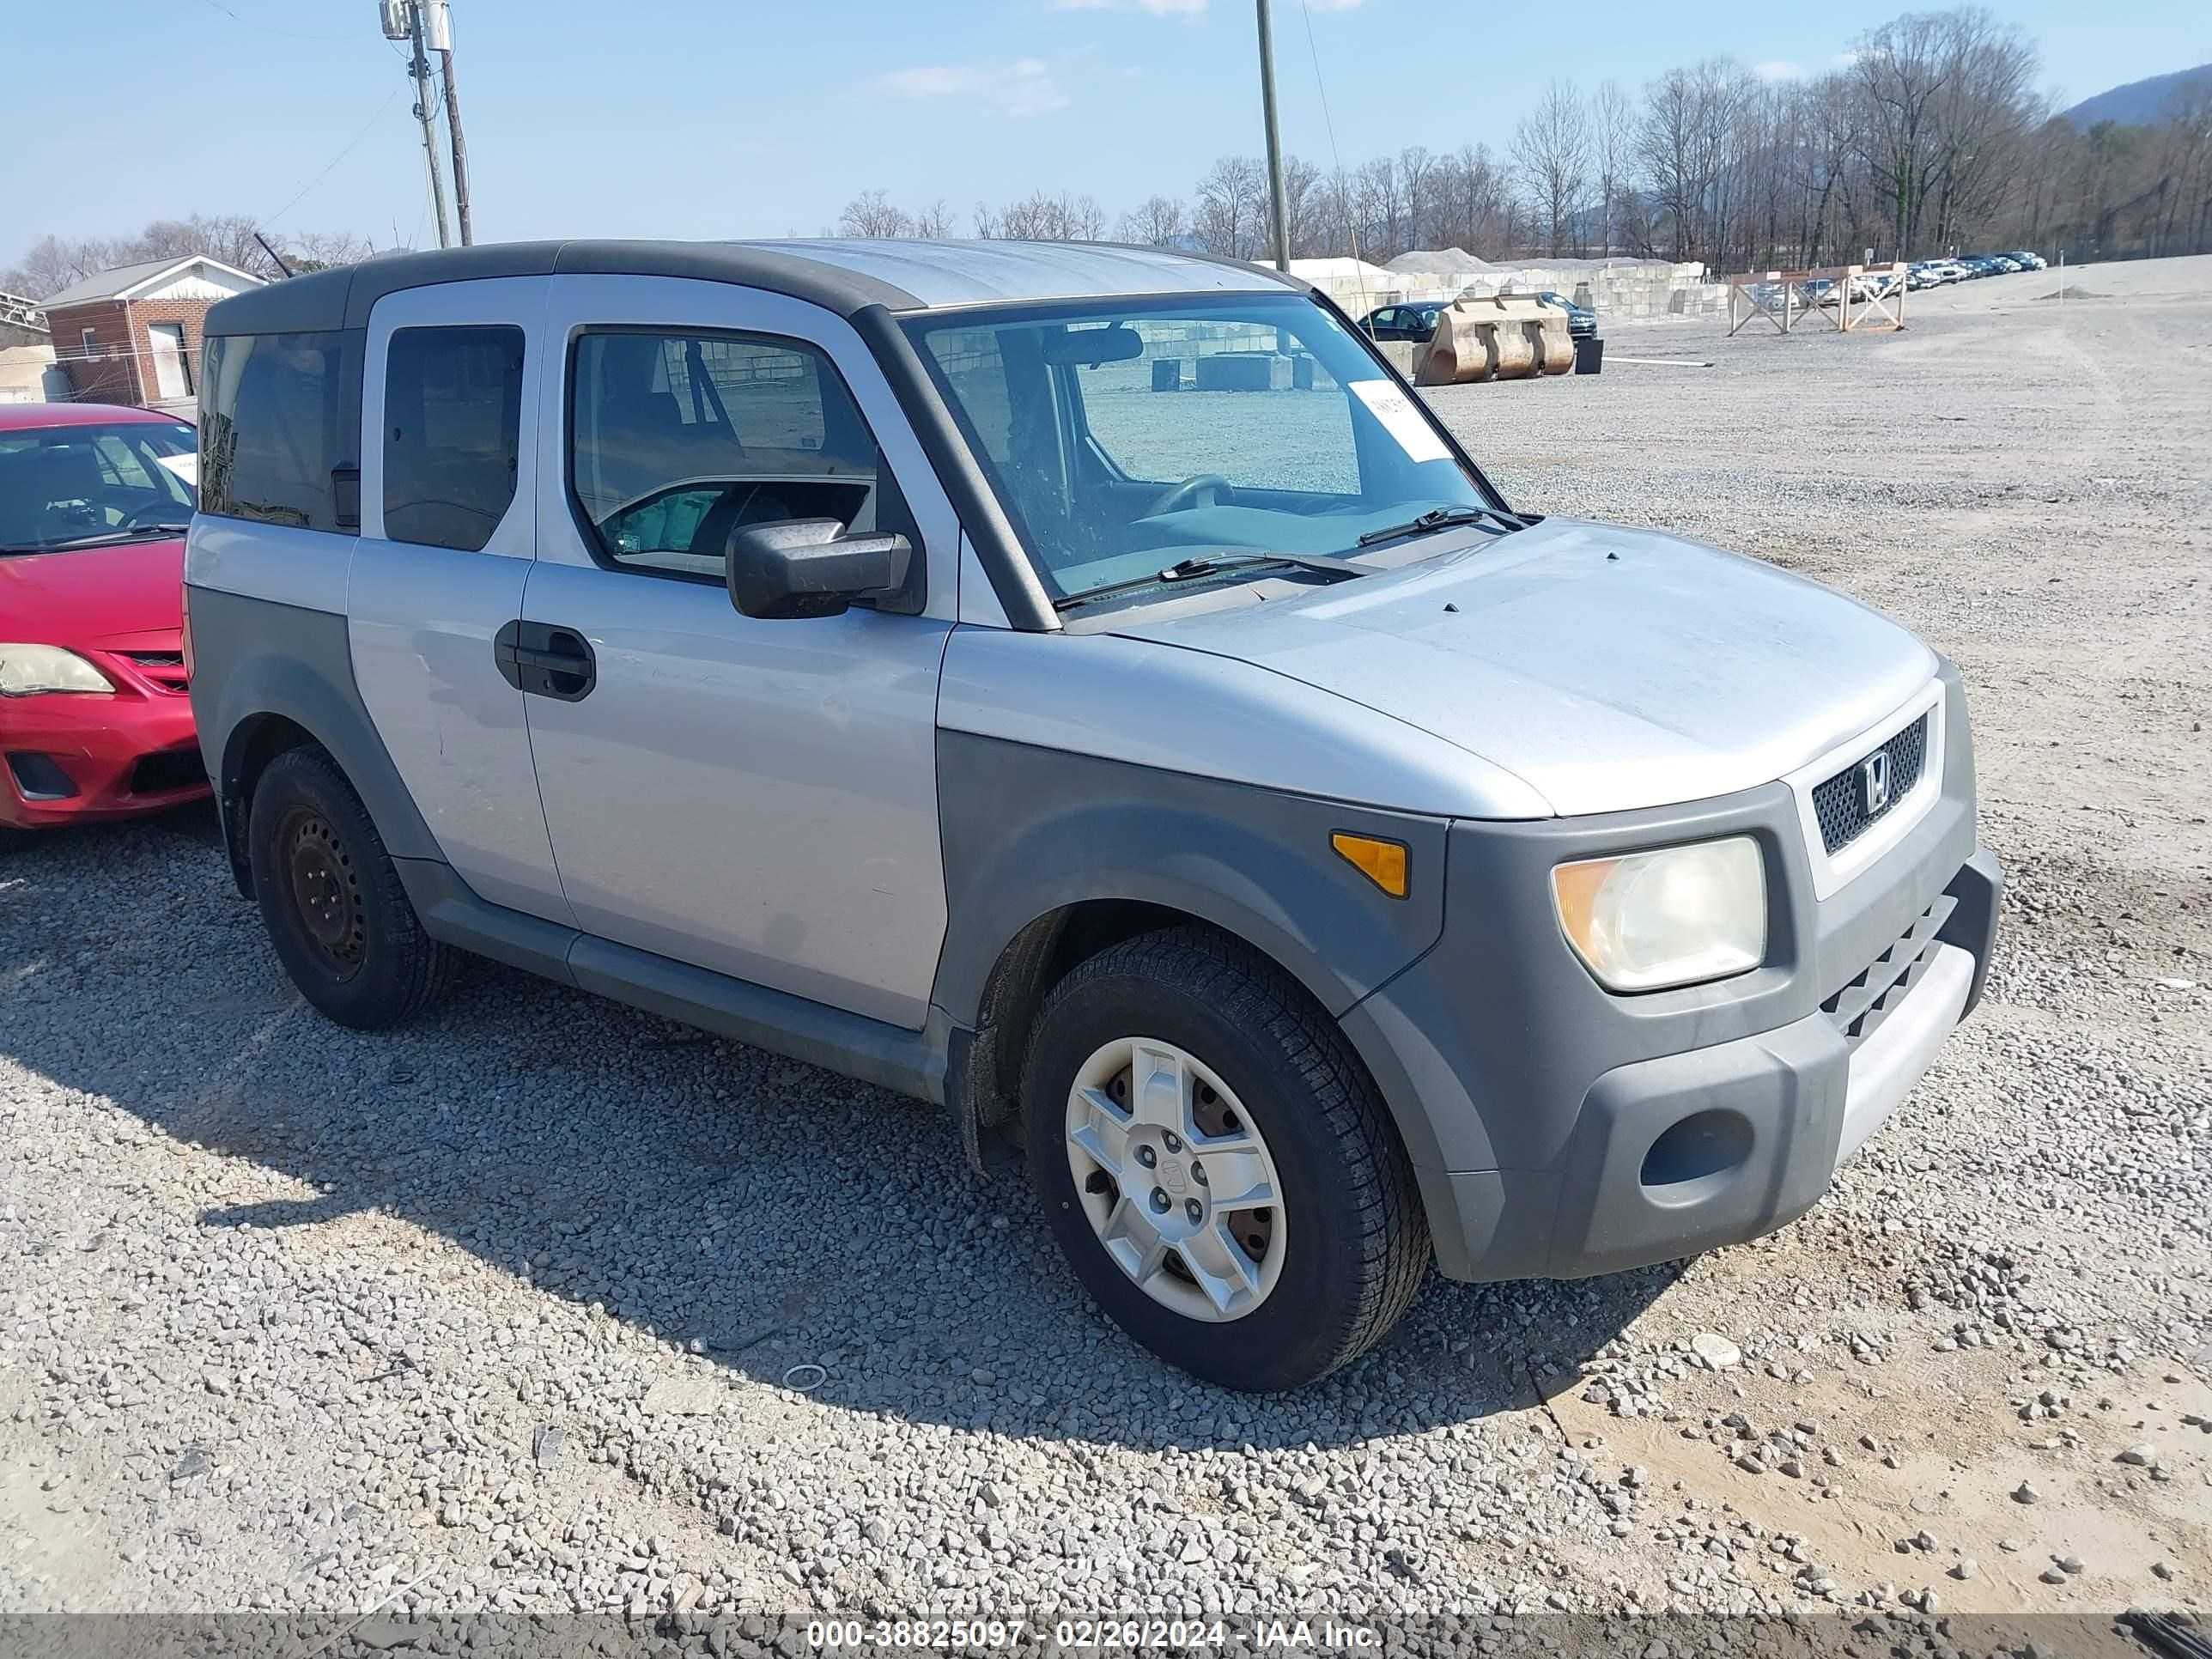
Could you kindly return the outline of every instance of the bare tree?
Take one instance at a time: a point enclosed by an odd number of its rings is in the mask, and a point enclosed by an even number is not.
[[[986,204],[980,201],[975,205],[973,215],[973,234],[977,240],[996,240],[1006,234],[1001,216]]]
[[[298,274],[356,264],[376,251],[366,239],[349,233],[325,233],[307,232],[285,238],[283,246],[287,264]]]
[[[1920,220],[1937,163],[1936,137],[1939,98],[1958,66],[1947,47],[1950,25],[1944,13],[1906,14],[1865,34],[1859,42],[1854,64],[1869,121],[1865,135],[1865,158],[1890,204],[1894,246],[1916,243]]]
[[[905,211],[891,204],[885,191],[875,189],[861,192],[846,204],[839,215],[838,227],[841,235],[857,238],[890,238],[911,234],[914,222]]]
[[[0,289],[39,299],[65,288],[101,270],[129,261],[118,254],[118,244],[105,239],[62,240],[48,234],[28,249],[18,264],[0,276]]]
[[[1297,155],[1286,156],[1283,164],[1285,229],[1285,244],[1297,258],[1308,235],[1308,223],[1321,209],[1322,176],[1317,167]],[[1268,213],[1267,251],[1273,251],[1272,208]]]
[[[1010,239],[1055,241],[1101,240],[1104,228],[1103,212],[1096,198],[1087,194],[1048,195],[1041,190],[1021,200],[1006,205],[997,216],[1000,234]]]
[[[1590,104],[1591,154],[1596,179],[1597,247],[1600,258],[1611,254],[1620,198],[1627,185],[1632,149],[1634,114],[1631,100],[1618,82],[1607,78],[1598,85]]]
[[[1229,258],[1249,259],[1257,256],[1266,228],[1267,177],[1261,164],[1252,157],[1221,156],[1198,184],[1194,228],[1201,245],[1209,252]]]
[[[1381,263],[1406,250],[1407,245],[1402,239],[1403,208],[1395,161],[1385,155],[1364,163],[1354,176],[1353,218],[1361,258]]]
[[[1185,219],[1183,205],[1178,199],[1154,194],[1134,210],[1121,216],[1116,235],[1123,241],[1158,246],[1175,246],[1184,234]]]
[[[1442,170],[1437,161],[1424,146],[1413,145],[1401,150],[1397,159],[1396,175],[1403,203],[1402,240],[1407,249],[1421,248],[1442,240],[1435,223],[1441,218],[1440,205],[1431,202]]]
[[[48,234],[32,246],[15,267],[0,274],[0,289],[40,299],[106,270],[136,263],[204,256],[266,279],[283,274],[256,238],[258,222],[247,215],[193,216],[152,222],[135,235],[63,240]],[[288,243],[313,265],[348,263],[374,251],[368,240],[348,233],[301,233],[285,237],[266,232],[271,243]]]
[[[1680,260],[1717,254],[1726,231],[1729,208],[1725,168],[1736,105],[1752,82],[1748,74],[1730,58],[1711,58],[1692,67],[1673,70],[1647,88],[1634,141],[1644,189],[1652,197],[1647,241],[1654,252],[1663,244],[1671,258]]]
[[[1350,177],[1340,167],[1326,174],[1318,176],[1305,194],[1304,206],[1297,219],[1292,246],[1296,257],[1321,257],[1346,255],[1352,252],[1353,233],[1352,192]]]
[[[912,215],[913,235],[928,240],[945,240],[954,234],[952,216],[946,202],[940,197]]]
[[[1590,147],[1589,116],[1573,84],[1556,79],[1550,83],[1534,110],[1517,125],[1511,148],[1538,219],[1548,227],[1548,252],[1557,258],[1567,246],[1586,195]]]
[[[1439,171],[1447,175],[1447,185],[1437,192],[1444,210],[1437,234],[1478,257],[1487,258],[1504,253],[1504,181],[1486,144],[1463,145]]]

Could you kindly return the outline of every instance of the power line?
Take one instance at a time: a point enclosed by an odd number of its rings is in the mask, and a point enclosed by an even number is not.
[[[1307,0],[1301,0],[1301,9],[1313,64],[1316,81],[1331,149],[1333,165],[1340,191],[1348,189],[1334,129],[1312,25],[1310,6]],[[1363,311],[1368,310],[1369,297],[1358,252],[1356,229],[1347,210],[1346,220],[1350,253],[1355,267],[1353,276],[1358,286]]]
[[[204,0],[204,3],[245,27],[265,33],[290,39],[320,43],[346,44],[346,37],[301,33],[246,18],[218,0]]]
[[[324,180],[365,138],[398,94],[400,84],[395,83],[371,116],[343,148],[291,198],[273,214],[264,216],[262,222],[274,226],[279,220]]]

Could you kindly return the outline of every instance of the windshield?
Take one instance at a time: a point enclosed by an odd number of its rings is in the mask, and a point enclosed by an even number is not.
[[[189,522],[195,507],[198,455],[195,428],[184,422],[146,422],[71,425],[0,431],[0,553],[40,552],[82,543],[100,544],[169,534]]]
[[[1055,599],[1075,596],[1191,559],[1232,551],[1340,557],[1360,550],[1360,537],[1442,507],[1501,505],[1447,445],[1425,410],[1392,380],[1354,334],[1301,293],[1180,296],[1162,300],[1102,300],[921,317],[907,324],[1048,590]]]

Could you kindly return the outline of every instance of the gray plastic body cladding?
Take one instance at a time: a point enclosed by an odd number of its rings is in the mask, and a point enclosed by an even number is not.
[[[1443,928],[1445,821],[1389,812],[940,729],[938,737],[940,808],[950,927],[932,1000],[957,1024],[975,1029],[988,976],[1005,947],[1032,920],[1085,900],[1133,900],[1174,908],[1213,923],[1257,948],[1297,978],[1332,1015],[1341,1012],[1432,945]],[[1392,899],[1332,849],[1330,835],[1337,830],[1397,840],[1409,848],[1409,897]]]
[[[398,860],[394,864],[427,933],[447,944],[671,1019],[934,1104],[944,1103],[950,1024],[933,1012],[923,1030],[909,1030],[595,936],[490,902],[472,891],[449,866],[435,860]]]
[[[359,694],[352,668],[346,617],[195,586],[187,588],[194,665],[191,695],[203,756],[226,817],[234,812],[246,729],[259,715],[279,715],[304,729],[330,753],[359,793],[388,849],[396,859],[439,859],[441,851],[394,767]]]
[[[1407,1134],[1444,1271],[1454,1277],[1486,1279],[1600,1271],[1625,1262],[1589,1263],[1553,1251],[1564,1193],[1589,1176],[1604,1136],[1583,1126],[1586,1097],[1607,1072],[1667,1055],[1688,1055],[1714,1081],[1766,1066],[1760,1055],[1781,1042],[1799,1062],[1815,1059],[1783,1029],[1819,1016],[1819,1005],[1889,947],[1939,896],[1994,881],[1994,864],[1976,846],[1972,762],[1962,694],[1947,667],[1948,746],[1942,794],[1899,845],[1824,902],[1813,899],[1808,857],[1790,791],[1780,784],[1688,806],[1529,823],[1453,824],[1448,857],[1446,930],[1434,951],[1345,1015],[1343,1024],[1401,1123],[1419,1118],[1431,1126],[1428,1146]],[[1674,991],[1617,997],[1597,985],[1569,946],[1551,906],[1550,871],[1558,862],[1733,835],[1749,835],[1760,848],[1768,884],[1769,946],[1765,966],[1728,981]],[[1832,1085],[1807,1089],[1799,1109],[1836,1122],[1800,1133],[1826,1138],[1832,1163],[1849,1070],[1838,1039]],[[1995,903],[1980,923],[1947,927],[1944,937],[1986,958]],[[1687,1237],[1680,1249],[1644,1257],[1660,1261],[1704,1246]]]

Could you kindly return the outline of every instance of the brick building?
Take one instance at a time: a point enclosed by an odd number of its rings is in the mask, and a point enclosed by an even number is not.
[[[259,284],[260,279],[204,255],[140,263],[100,272],[43,301],[57,360],[68,374],[75,399],[186,410],[197,397],[202,326],[206,311],[214,302]]]

